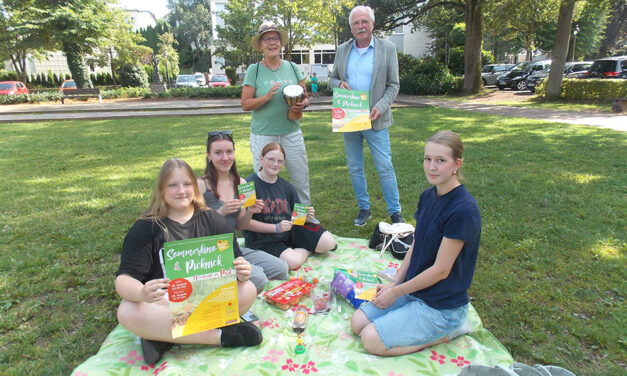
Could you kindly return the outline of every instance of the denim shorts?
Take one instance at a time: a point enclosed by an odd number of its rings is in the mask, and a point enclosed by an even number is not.
[[[394,304],[387,309],[381,309],[369,302],[360,307],[370,321],[374,324],[381,339],[386,348],[405,346],[418,346],[433,343],[445,337],[450,333],[462,326],[466,318],[468,308],[468,304],[457,308],[441,310],[431,308],[422,300],[411,295],[406,295],[396,300]]]

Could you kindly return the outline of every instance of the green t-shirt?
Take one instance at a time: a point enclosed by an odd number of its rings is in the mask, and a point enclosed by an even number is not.
[[[260,97],[266,95],[275,82],[281,82],[281,85],[271,100],[252,112],[251,119],[251,133],[258,135],[282,135],[294,132],[299,129],[299,122],[290,120],[287,117],[288,107],[283,95],[283,88],[288,85],[295,84],[303,80],[303,75],[295,64],[283,60],[281,65],[276,72],[271,70],[259,63],[252,64],[248,69],[244,78],[243,84],[255,88],[255,97]]]

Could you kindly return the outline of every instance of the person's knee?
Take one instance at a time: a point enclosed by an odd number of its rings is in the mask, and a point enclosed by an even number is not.
[[[360,336],[360,335],[363,330],[370,322],[369,320],[363,311],[358,309],[354,313],[351,317],[351,329],[355,335]]]
[[[117,310],[117,317],[118,321],[123,327],[127,328],[133,328],[137,326],[142,321],[139,317],[137,309],[137,305],[127,301],[123,300],[120,304]]]
[[[376,355],[383,356],[387,351],[387,349],[383,343],[374,325],[374,324],[366,326],[362,332],[361,336],[362,344],[367,352],[371,354]]]
[[[324,253],[332,250],[336,248],[337,244],[335,239],[332,234],[327,231],[325,231],[318,242],[315,252],[318,253]]]

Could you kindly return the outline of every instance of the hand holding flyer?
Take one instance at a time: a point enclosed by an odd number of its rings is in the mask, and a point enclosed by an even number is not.
[[[367,129],[371,129],[369,93],[368,91],[353,90],[349,90],[341,88],[333,88],[332,132],[353,132]]]
[[[255,205],[256,199],[256,193],[254,185],[254,182],[251,181],[237,186],[238,190],[239,198],[240,200],[244,201],[243,208],[249,207]]]
[[[293,225],[303,225],[306,223],[306,219],[308,214],[309,207],[306,205],[298,203],[296,203],[295,202],[291,220]]]

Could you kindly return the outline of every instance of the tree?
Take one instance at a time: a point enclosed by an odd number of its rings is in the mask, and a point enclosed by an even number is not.
[[[348,39],[352,36],[348,19],[349,11],[355,6],[356,0],[322,0],[322,6],[319,13],[317,32],[314,36],[314,40],[325,43],[330,41],[335,44],[336,50],[340,43]]]
[[[68,66],[78,88],[91,87],[92,85],[89,79],[85,62],[85,56],[93,53],[103,38],[109,38],[111,33],[116,27],[115,18],[107,0],[60,0],[56,1],[44,0],[30,0],[33,8],[41,15],[37,23],[39,27],[38,31],[54,42],[54,47],[60,50],[65,54]]]
[[[599,54],[602,57],[610,55],[617,51],[621,50],[626,53],[624,44],[627,39],[627,1],[623,0],[611,0],[611,14],[605,30],[605,35],[601,43]]]
[[[557,29],[552,57],[552,62],[546,89],[546,98],[558,98],[561,94],[561,86],[562,82],[566,56],[569,44],[571,27],[576,0],[562,0],[559,11],[557,25]]]
[[[366,1],[375,11],[375,27],[383,31],[390,31],[399,26],[412,23],[419,19],[421,15],[436,7],[457,7],[464,10],[466,30],[466,34],[464,46],[464,94],[477,93],[481,87],[481,50],[483,34],[483,8],[489,0],[371,0]]]
[[[0,60],[9,59],[22,82],[26,80],[26,59],[29,54],[39,58],[44,56],[44,51],[52,45],[50,36],[40,32],[42,27],[39,25],[40,13],[37,8],[33,7],[32,1],[25,0],[19,1],[9,0],[0,2]]]
[[[99,40],[99,45],[93,56],[87,59],[87,63],[103,66],[109,64],[111,69],[111,75],[113,79],[113,84],[116,85],[116,71],[125,66],[139,66],[150,62],[153,54],[152,49],[142,44],[145,40],[140,34],[132,31],[132,25],[127,22],[124,12],[119,9],[112,9],[112,15],[115,19],[116,25],[108,37]]]
[[[224,21],[224,26],[217,26],[218,39],[216,41],[215,55],[224,58],[225,65],[236,67],[242,66],[242,73],[251,63],[261,60],[261,54],[253,50],[251,44],[251,40],[256,34],[262,18],[259,14],[259,2],[255,0],[231,0],[226,4],[225,9],[220,15]]]
[[[209,1],[201,0],[168,0],[168,7],[170,10],[170,22],[176,39],[178,43],[180,55],[181,57],[189,55],[191,61],[181,61],[181,65],[190,64],[193,69],[200,71],[207,71],[210,64],[211,58],[212,28],[211,14]]]
[[[165,66],[166,72],[166,82],[170,82],[170,73],[175,76],[177,75],[179,70],[178,66],[179,58],[178,54],[174,46],[178,43],[171,32],[166,32],[159,37],[158,49],[157,56],[159,56]]]
[[[260,10],[262,14],[266,14],[269,19],[275,22],[288,32],[288,40],[284,47],[284,54],[286,59],[289,60],[293,49],[297,45],[308,47],[312,45],[315,36],[319,18],[318,14],[323,5],[322,0],[263,0]]]

